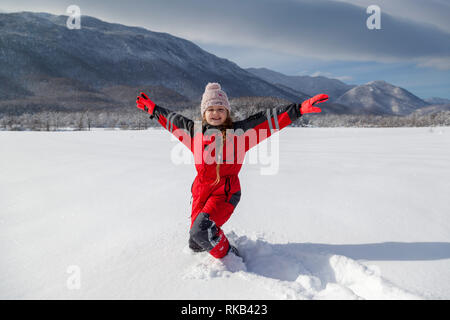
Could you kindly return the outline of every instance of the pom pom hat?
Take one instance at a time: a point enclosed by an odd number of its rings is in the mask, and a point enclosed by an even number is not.
[[[208,83],[205,88],[202,98],[201,105],[201,112],[202,116],[208,107],[213,106],[222,106],[226,108],[230,113],[230,107],[227,95],[221,88],[220,83]]]

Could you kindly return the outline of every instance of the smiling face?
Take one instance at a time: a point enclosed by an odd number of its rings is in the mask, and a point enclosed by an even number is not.
[[[205,118],[209,125],[218,126],[224,123],[227,118],[228,114],[228,110],[225,107],[221,106],[211,106],[206,109],[206,110],[204,114]]]

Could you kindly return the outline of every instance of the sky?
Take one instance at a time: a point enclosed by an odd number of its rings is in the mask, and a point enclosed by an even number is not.
[[[140,27],[159,32],[166,32],[193,42],[208,52],[235,62],[242,68],[263,67],[289,75],[324,76],[357,85],[376,80],[383,80],[406,89],[421,98],[440,97],[450,99],[450,0],[228,0],[224,1],[198,0],[133,0],[123,1],[115,0],[105,1],[83,0],[42,0],[38,1],[2,0],[0,10],[4,12],[29,11],[67,15],[67,6],[75,4],[80,7],[82,16],[87,15],[111,22]],[[377,5],[380,9],[380,29],[369,29],[366,24],[374,12],[366,12],[369,5]]]

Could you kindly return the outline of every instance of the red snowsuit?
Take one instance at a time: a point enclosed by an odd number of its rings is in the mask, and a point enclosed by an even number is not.
[[[165,129],[172,133],[193,152],[197,174],[191,188],[192,198],[191,224],[190,233],[192,241],[217,258],[221,258],[226,255],[229,247],[228,241],[220,227],[229,219],[240,199],[241,189],[238,174],[240,170],[246,153],[249,149],[278,131],[287,126],[301,116],[300,110],[301,104],[293,104],[269,109],[257,113],[244,120],[233,122],[233,130],[227,132],[225,142],[220,143],[222,139],[217,130],[211,130],[218,127],[208,125],[198,129],[194,121],[160,106],[156,105],[152,114]],[[216,179],[216,166],[221,149],[220,181],[217,185],[212,184]]]

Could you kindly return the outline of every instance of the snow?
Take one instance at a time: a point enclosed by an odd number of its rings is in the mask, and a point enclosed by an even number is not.
[[[404,89],[393,85],[381,80],[376,80],[355,87],[342,94],[336,101],[341,104],[363,109],[361,111],[367,110],[380,114],[406,115],[428,105],[428,103]]]
[[[187,246],[190,208],[190,187],[195,175],[193,165],[171,163],[172,150],[179,143],[172,140],[168,132],[157,129],[142,131],[38,132],[0,132],[0,298],[5,299],[134,299],[450,299],[450,147],[450,127],[433,128],[287,128],[270,139],[279,139],[279,171],[273,175],[261,175],[261,165],[245,163],[241,172],[242,198],[230,220],[224,226],[224,230],[243,256],[243,260],[233,255],[217,261],[205,253],[191,253]]]

